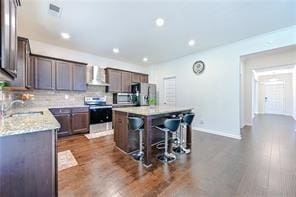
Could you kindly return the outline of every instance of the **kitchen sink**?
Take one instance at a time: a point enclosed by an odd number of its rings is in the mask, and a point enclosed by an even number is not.
[[[38,116],[43,115],[43,112],[41,111],[38,111],[34,112],[20,112],[9,115],[9,117],[17,117],[32,116]]]

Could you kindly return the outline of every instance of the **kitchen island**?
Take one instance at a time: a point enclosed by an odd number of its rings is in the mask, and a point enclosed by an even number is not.
[[[132,146],[131,143],[136,139],[128,128],[128,116],[136,116],[144,118],[144,135],[143,133],[144,141],[144,165],[148,167],[152,165],[151,160],[152,160],[151,147],[153,144],[158,142],[161,138],[161,134],[157,129],[153,128],[153,125],[161,123],[165,118],[170,117],[174,115],[178,115],[182,113],[188,113],[192,111],[192,108],[181,107],[163,106],[147,106],[143,107],[136,107],[114,108],[113,111],[113,118],[114,136],[114,140],[118,148],[127,153],[129,153],[135,150],[135,148],[140,146]],[[191,149],[191,134],[192,130],[191,126],[187,127],[186,142],[186,148]]]

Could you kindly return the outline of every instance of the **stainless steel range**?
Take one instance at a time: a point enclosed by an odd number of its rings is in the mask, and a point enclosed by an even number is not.
[[[89,105],[90,113],[90,124],[96,124],[101,123],[112,122],[112,105],[110,105],[106,104],[106,97],[85,97],[85,99],[84,100],[86,105]]]

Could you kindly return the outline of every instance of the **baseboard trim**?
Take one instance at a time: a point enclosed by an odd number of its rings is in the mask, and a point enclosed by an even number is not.
[[[252,123],[245,123],[240,129],[245,128],[243,127],[248,126],[252,127],[253,126]]]
[[[211,130],[202,128],[194,127],[193,126],[193,130],[201,131],[201,132],[217,135],[227,137],[239,140],[241,140],[241,135],[229,134],[224,132],[216,131]]]

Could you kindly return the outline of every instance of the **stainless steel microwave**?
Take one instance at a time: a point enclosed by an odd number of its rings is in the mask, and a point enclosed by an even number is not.
[[[133,102],[133,94],[127,93],[114,93],[113,96],[113,103],[116,104],[132,104]]]

